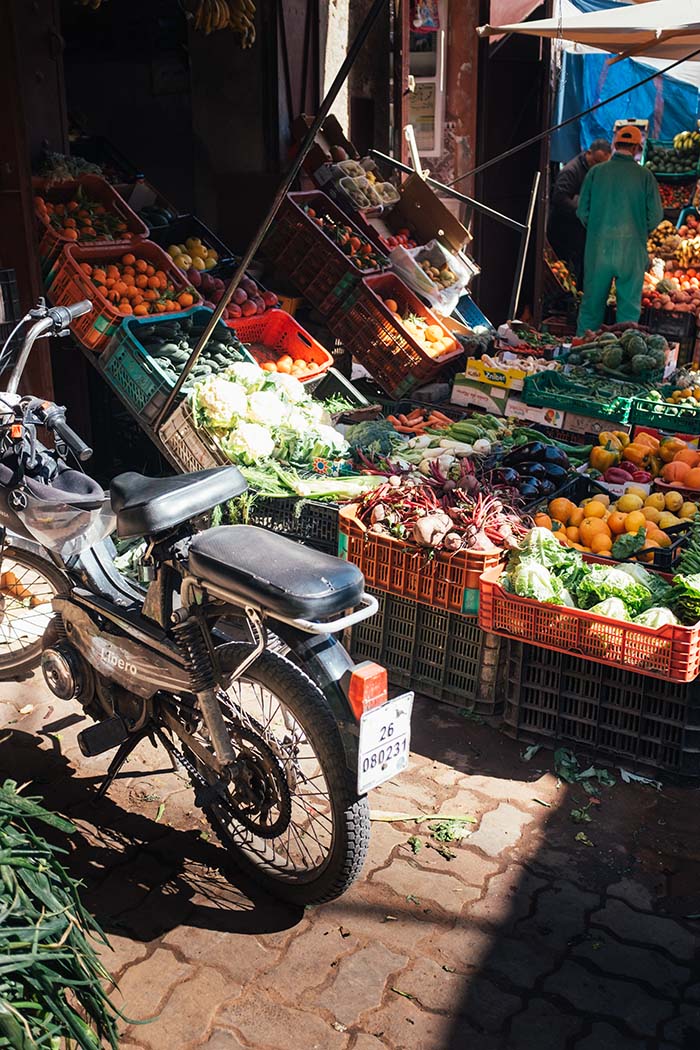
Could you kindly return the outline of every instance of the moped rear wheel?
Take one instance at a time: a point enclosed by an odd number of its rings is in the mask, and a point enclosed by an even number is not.
[[[3,549],[0,558],[0,681],[23,677],[31,672],[40,664],[43,634],[53,618],[52,599],[66,589],[66,581],[60,572],[49,562],[23,548],[10,546]]]
[[[244,785],[215,784],[214,774],[189,754],[201,775],[218,789],[202,807],[223,846],[229,849],[233,862],[272,894],[299,905],[325,902],[340,896],[359,875],[368,850],[370,827],[367,799],[357,796],[355,778],[348,767],[339,730],[322,693],[303,671],[281,656],[265,651],[238,682],[233,682],[221,707],[246,770]]]

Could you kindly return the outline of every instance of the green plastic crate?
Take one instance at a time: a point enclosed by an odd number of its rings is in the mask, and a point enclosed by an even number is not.
[[[659,402],[640,397],[632,397],[631,402],[631,408],[628,422],[633,425],[653,427],[666,432],[693,435],[700,435],[700,404],[693,399],[688,403],[671,404],[664,401]],[[673,388],[672,384],[658,388],[664,398]]]
[[[624,396],[613,397],[608,403],[592,401],[590,388],[585,388],[560,373],[546,371],[525,378],[522,398],[526,404],[542,407],[553,408],[582,415],[609,419],[621,424],[628,422],[632,398]]]

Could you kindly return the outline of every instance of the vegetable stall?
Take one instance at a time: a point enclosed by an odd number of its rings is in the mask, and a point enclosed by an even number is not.
[[[60,179],[45,170],[37,184],[37,221],[46,243],[44,274],[48,296],[56,305],[90,297],[96,307],[72,326],[73,339],[174,469],[184,472],[234,462],[248,478],[249,493],[214,512],[220,522],[249,521],[356,562],[379,601],[379,615],[355,628],[350,643],[355,658],[382,661],[394,682],[484,717],[504,718],[506,732],[536,743],[568,742],[606,757],[687,776],[700,776],[700,708],[694,683],[700,669],[700,381],[685,334],[649,320],[690,316],[700,305],[700,269],[694,270],[696,214],[684,214],[682,227],[653,234],[653,249],[669,251],[640,325],[610,325],[574,340],[509,319],[498,327],[485,319],[469,290],[475,272],[468,232],[417,175],[400,181],[360,155],[335,162],[319,148],[300,188],[287,194],[249,274],[241,281],[199,356],[195,354],[238,258],[194,216],[139,217],[114,185],[102,192],[97,172]],[[661,152],[648,152],[648,163],[662,164]]]

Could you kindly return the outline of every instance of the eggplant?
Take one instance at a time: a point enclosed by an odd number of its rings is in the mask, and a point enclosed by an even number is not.
[[[542,496],[548,496],[554,493],[559,486],[553,481],[546,479],[539,482],[540,491]]]
[[[562,466],[552,463],[544,464],[546,479],[554,482],[560,486],[569,475],[570,471]]]
[[[538,479],[539,480],[544,479],[547,475],[547,468],[544,464],[536,462],[522,464],[519,469],[520,475]]]
[[[511,467],[501,467],[494,471],[493,478],[495,483],[508,486],[517,486],[520,479],[520,473],[515,469]]]
[[[542,488],[543,483],[531,478],[524,478],[519,487],[519,495],[528,502],[539,498],[543,495]]]
[[[543,462],[545,459],[545,452],[549,446],[537,441],[533,441],[512,450],[504,459],[504,463],[509,466],[518,466],[518,464],[532,462]]]
[[[547,464],[553,464],[558,465],[568,470],[571,466],[567,455],[563,450],[555,446],[544,446],[544,454],[541,461]]]

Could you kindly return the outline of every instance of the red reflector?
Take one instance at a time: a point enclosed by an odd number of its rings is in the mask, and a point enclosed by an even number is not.
[[[22,437],[23,429],[21,424],[13,424],[10,429],[10,435],[12,439],[19,439]]]
[[[380,706],[388,699],[388,678],[386,669],[380,665],[372,662],[366,662],[357,666],[351,675],[348,698],[355,717],[359,720],[363,713]]]

